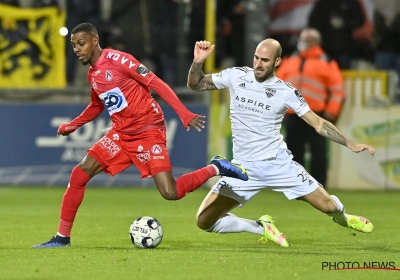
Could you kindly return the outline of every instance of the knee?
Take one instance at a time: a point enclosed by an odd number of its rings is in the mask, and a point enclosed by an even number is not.
[[[196,220],[197,227],[205,231],[209,230],[214,224],[216,222],[209,221],[211,220],[205,219],[207,218],[200,214],[197,215]]]
[[[164,189],[160,189],[160,193],[163,198],[167,200],[177,200],[177,196],[178,197],[176,189],[168,188],[162,188]]]

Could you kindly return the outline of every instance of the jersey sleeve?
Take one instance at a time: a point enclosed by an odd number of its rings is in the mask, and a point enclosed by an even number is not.
[[[288,92],[286,102],[288,107],[291,109],[300,117],[302,116],[309,111],[310,111],[310,109],[306,101],[299,91],[288,83],[284,83],[289,87],[286,89]]]
[[[155,76],[155,74],[151,71],[144,65],[139,62],[136,58],[131,55],[127,53],[123,53],[123,58],[121,59],[121,63],[119,67],[120,67],[125,74],[132,78],[139,83],[144,85],[148,87],[150,83]]]
[[[150,88],[157,92],[157,94],[167,102],[174,110],[177,113],[183,124],[186,128],[188,126],[190,121],[198,115],[189,111],[183,104],[179,99],[172,89],[164,82],[159,78],[156,75],[151,81],[149,85]]]
[[[229,87],[231,83],[231,77],[233,74],[233,69],[231,68],[229,68],[217,73],[212,74],[212,79],[215,86],[219,89],[225,88],[229,88]]]
[[[90,102],[89,104],[81,114],[76,118],[70,122],[70,125],[72,125],[80,127],[89,122],[93,120],[99,115],[100,115],[104,108],[104,105],[92,87],[91,90],[91,97]]]

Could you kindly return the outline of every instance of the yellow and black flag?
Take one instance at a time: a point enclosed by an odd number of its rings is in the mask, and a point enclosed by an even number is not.
[[[61,27],[65,26],[65,11],[61,11],[56,7],[34,8],[21,8],[0,4],[0,87],[5,88],[58,88],[65,87],[66,83],[65,66],[65,38],[59,32]]]

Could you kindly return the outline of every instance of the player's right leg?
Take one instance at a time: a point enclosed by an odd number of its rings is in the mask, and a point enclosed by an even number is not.
[[[59,227],[57,234],[48,241],[40,244],[34,245],[33,248],[63,247],[67,246],[71,246],[70,238],[72,227],[76,214],[80,205],[83,200],[86,185],[89,180],[98,173],[101,172],[101,165],[92,157],[87,154],[80,164],[79,164],[72,170],[69,183],[62,200],[60,219]]]
[[[231,233],[248,232],[258,234],[262,236],[260,240],[265,243],[269,240],[281,246],[288,247],[289,245],[284,235],[278,230],[274,224],[274,220],[270,216],[266,215],[257,220],[251,220],[238,217],[228,212],[240,205],[239,201],[228,196],[222,195],[218,193],[223,188],[223,192],[227,192],[233,195],[233,191],[228,188],[230,187],[220,181],[220,183],[213,187],[213,189],[206,197],[199,208],[196,219],[198,227],[208,232],[223,233]],[[249,198],[250,198],[260,191],[256,191],[254,192],[249,192]]]
[[[111,130],[90,148],[88,153],[82,161],[72,170],[69,183],[62,200],[59,228],[57,234],[48,241],[34,246],[32,248],[40,248],[55,247],[70,246],[70,239],[73,223],[79,207],[83,200],[87,182],[94,176],[103,170],[110,175],[114,175],[125,169],[133,163],[121,148],[120,137],[115,137],[119,134],[115,130]]]

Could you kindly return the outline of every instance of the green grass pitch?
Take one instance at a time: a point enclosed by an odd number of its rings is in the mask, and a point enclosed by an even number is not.
[[[277,226],[287,237],[292,247],[283,248],[271,243],[267,244],[257,243],[259,236],[248,233],[224,234],[207,233],[197,228],[195,222],[196,210],[209,189],[202,188],[178,201],[165,201],[155,188],[100,188],[88,187],[84,200],[79,210],[73,231],[72,248],[32,249],[32,245],[46,241],[57,231],[60,203],[65,188],[0,187],[0,279],[86,279],[151,279],[308,279],[400,279],[400,271],[390,270],[348,270],[334,271],[322,270],[322,262],[381,262],[394,262],[396,268],[400,268],[400,192],[354,192],[332,191],[344,204],[348,213],[364,215],[374,223],[375,231],[369,234],[363,234],[334,224],[329,217],[301,201],[288,201],[282,194],[269,191],[262,192],[242,208],[233,210],[236,215],[256,220],[265,213],[275,217]],[[157,249],[136,249],[129,240],[128,229],[133,220],[144,215],[156,217],[164,227],[164,239]]]

